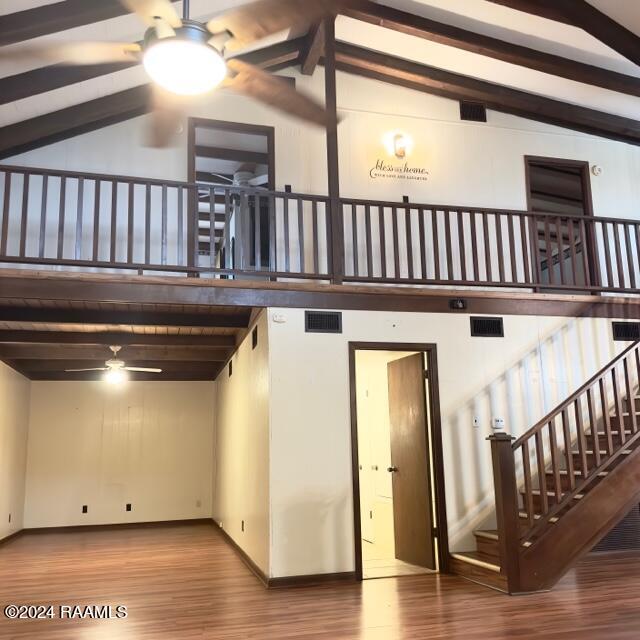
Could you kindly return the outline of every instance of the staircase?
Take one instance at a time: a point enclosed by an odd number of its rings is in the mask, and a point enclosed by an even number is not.
[[[531,429],[515,441],[507,433],[491,436],[497,529],[475,531],[476,550],[452,554],[451,570],[469,580],[512,594],[522,594],[548,590],[616,525],[640,499],[640,341],[623,352]]]

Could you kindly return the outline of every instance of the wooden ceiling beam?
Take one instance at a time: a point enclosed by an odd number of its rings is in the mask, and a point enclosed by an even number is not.
[[[458,101],[466,100],[484,103],[489,109],[581,132],[640,146],[640,121],[602,112],[455,73],[340,42],[336,46],[337,68],[342,71]]]
[[[75,360],[104,362],[112,357],[111,353],[106,347],[82,345],[24,344],[1,344],[0,349],[0,359],[6,359],[14,361],[27,360]],[[223,362],[227,360],[232,351],[228,348],[208,347],[175,347],[171,346],[153,347],[136,347],[128,346],[123,348],[118,357],[126,361],[170,361]]]
[[[319,62],[324,50],[324,22],[320,21],[310,27],[300,54],[300,63],[301,73],[304,75],[312,76]]]
[[[635,64],[640,66],[640,37],[589,3],[584,0],[490,0],[493,2],[507,7],[581,28],[588,33]]]
[[[140,346],[194,346],[228,348],[235,348],[236,341],[234,336],[226,335],[147,334],[127,332],[83,332],[61,331],[9,330],[0,330],[0,343],[22,343],[55,344]]]
[[[364,2],[355,8],[345,10],[343,15],[402,33],[481,55],[585,84],[640,97],[640,78],[619,73],[515,44],[429,19],[372,2]]]
[[[128,372],[128,382],[211,382],[215,380],[223,367],[218,368],[214,368],[212,373],[204,372],[190,372],[170,371],[157,374]],[[25,377],[33,381],[94,382],[99,382],[103,380],[104,376],[104,372],[82,372],[78,373],[54,372],[45,372],[24,373]]]
[[[40,323],[86,324],[138,326],[147,326],[245,328],[249,327],[250,311],[242,310],[232,314],[213,313],[174,313],[147,311],[124,311],[81,309],[65,309],[5,306],[0,308],[0,321]]]
[[[78,359],[73,356],[68,359],[23,359],[13,361],[28,375],[40,372],[64,372],[70,369],[97,368],[104,367],[107,357],[96,359]],[[166,360],[149,360],[145,359],[139,360],[125,359],[126,366],[150,368],[161,368],[163,372],[208,373],[214,373],[219,369],[221,361]]]

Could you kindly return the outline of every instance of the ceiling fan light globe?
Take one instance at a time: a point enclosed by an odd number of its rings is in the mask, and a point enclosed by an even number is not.
[[[216,88],[223,81],[227,74],[227,68],[224,60],[218,51],[206,43],[185,39],[178,36],[156,41],[145,50],[143,61],[144,68],[153,81],[169,92],[184,96],[193,96],[206,93]]]
[[[104,380],[111,385],[117,386],[122,384],[127,381],[127,376],[124,370],[118,368],[114,369],[111,369],[104,374]]]

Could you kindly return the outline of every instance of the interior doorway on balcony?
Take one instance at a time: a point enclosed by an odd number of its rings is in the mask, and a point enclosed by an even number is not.
[[[259,270],[270,266],[270,251],[269,198],[258,196],[261,191],[269,191],[275,188],[274,127],[205,119],[189,119],[188,180],[202,186],[198,191],[198,250],[201,266],[210,264],[223,269]],[[212,216],[215,227],[213,238],[211,232]]]
[[[367,579],[433,573],[446,566],[446,524],[446,516],[441,508],[443,501],[437,392],[435,352],[409,349],[401,345],[351,344],[352,423],[352,449],[354,469],[354,516],[356,573],[360,579]]]
[[[528,210],[548,214],[537,219],[536,228],[537,236],[533,240],[536,245],[537,265],[539,280],[543,285],[558,286],[558,291],[571,292],[570,287],[575,286],[577,291],[583,291],[590,281],[588,270],[592,268],[591,247],[593,242],[590,226],[583,224],[583,219],[593,215],[589,167],[589,162],[535,157],[526,157]]]

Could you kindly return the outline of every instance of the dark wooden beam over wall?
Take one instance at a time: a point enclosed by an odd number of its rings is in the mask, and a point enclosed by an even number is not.
[[[300,57],[301,74],[312,76],[322,55],[324,47],[324,22],[318,22],[311,27],[307,35]]]
[[[623,26],[585,0],[490,0],[496,3],[525,12],[581,28],[588,33],[636,64],[640,66],[640,37]],[[637,10],[637,0],[632,0],[628,6]]]
[[[640,96],[640,78],[619,73],[515,44],[429,19],[372,2],[364,2],[356,7],[343,11],[346,16],[399,32],[449,46],[582,83],[636,96]]]
[[[336,44],[336,65],[339,70],[458,101],[463,100],[482,103],[493,110],[533,120],[640,146],[640,121],[606,113],[515,89],[372,51],[342,42]]]

